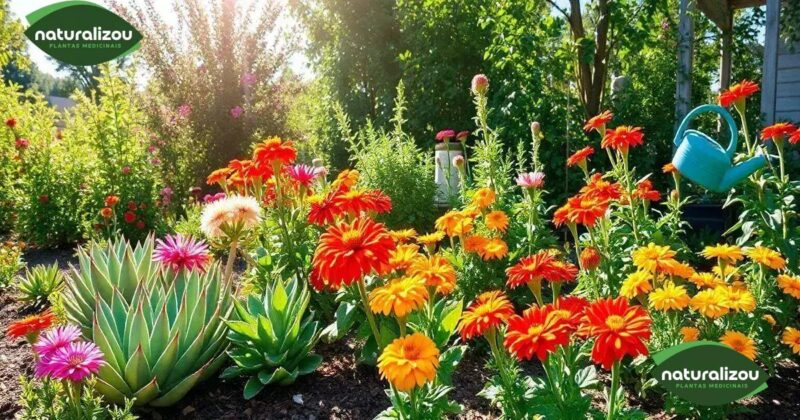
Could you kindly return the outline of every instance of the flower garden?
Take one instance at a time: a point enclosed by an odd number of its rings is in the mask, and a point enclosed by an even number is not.
[[[338,169],[316,155],[306,142],[263,134],[195,184],[189,169],[196,140],[184,122],[201,106],[174,109],[155,122],[124,69],[103,65],[93,95],[77,94],[76,107],[61,117],[38,95],[6,83],[0,90],[0,170],[6,186],[0,194],[0,222],[6,232],[0,252],[1,389],[0,416],[36,419],[229,418],[372,418],[391,419],[486,418],[742,418],[772,414],[780,418],[796,416],[800,345],[800,271],[797,161],[800,128],[788,121],[753,128],[747,105],[760,90],[759,82],[744,80],[719,93],[713,112],[732,115],[731,138],[703,159],[691,132],[680,127],[674,158],[650,163],[648,131],[616,115],[613,106],[582,122],[582,140],[562,162],[542,157],[550,146],[547,126],[534,121],[521,149],[508,148],[492,118],[491,91],[502,83],[478,73],[462,91],[472,110],[470,131],[435,130],[435,150],[420,148],[407,133],[403,85],[399,85],[391,125],[352,130],[346,113],[337,114],[353,165]],[[769,374],[767,391],[718,407],[693,404],[663,390],[654,375],[653,353],[700,339],[724,344],[755,363]],[[726,233],[697,238],[684,213],[708,191],[716,191],[737,215]],[[565,171],[578,182],[561,196],[550,179]],[[231,108],[229,118],[238,119],[251,108]],[[191,140],[168,145],[167,136]]]

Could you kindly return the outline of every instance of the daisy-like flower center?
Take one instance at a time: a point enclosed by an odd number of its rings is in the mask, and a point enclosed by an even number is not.
[[[70,355],[67,359],[68,364],[73,367],[77,367],[81,365],[82,364],[84,360],[82,359],[84,358],[79,355]]]
[[[361,233],[357,230],[351,229],[343,232],[342,237],[342,242],[349,248],[356,248],[360,247],[361,243]]]
[[[540,336],[544,329],[543,325],[538,324],[536,325],[532,325],[532,326],[528,328],[528,335],[533,336],[531,337],[536,337]]]
[[[404,358],[412,361],[418,359],[420,355],[420,349],[416,346],[410,343],[403,346],[403,356]]]
[[[624,325],[624,318],[618,315],[611,315],[606,319],[605,323],[607,327],[614,331],[619,331]]]

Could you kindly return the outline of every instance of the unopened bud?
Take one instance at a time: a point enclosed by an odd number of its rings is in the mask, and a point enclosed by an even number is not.
[[[532,133],[534,137],[538,139],[540,137],[541,133],[541,127],[539,122],[535,121],[531,123],[530,128]]]
[[[465,164],[465,158],[461,155],[456,155],[453,159],[452,164],[458,168],[463,168]]]
[[[478,74],[473,77],[471,84],[471,89],[474,94],[478,94],[483,95],[488,90],[489,80],[484,74]]]

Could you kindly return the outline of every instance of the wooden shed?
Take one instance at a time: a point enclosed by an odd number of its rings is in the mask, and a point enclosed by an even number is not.
[[[776,121],[787,121],[800,122],[800,43],[792,48],[782,43],[779,36],[781,0],[680,0],[679,47],[679,65],[676,92],[676,117],[679,122],[690,108],[692,57],[693,51],[694,26],[690,13],[695,7],[712,21],[722,32],[722,49],[720,59],[720,90],[727,89],[731,82],[731,57],[733,14],[736,9],[766,6],[766,21],[764,45],[764,59],[763,76],[761,81],[762,99],[761,107],[764,124],[770,124]]]

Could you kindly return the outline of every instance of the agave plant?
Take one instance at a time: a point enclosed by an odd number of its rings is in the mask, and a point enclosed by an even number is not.
[[[294,382],[299,376],[313,372],[323,360],[321,356],[309,353],[319,338],[319,322],[314,320],[313,312],[306,313],[310,298],[310,293],[300,281],[290,280],[285,283],[277,280],[271,287],[267,287],[261,299],[251,294],[248,298],[246,304],[236,301],[235,308],[238,320],[227,320],[229,328],[228,338],[232,345],[228,353],[236,365],[228,368],[222,374],[223,378],[247,375],[252,375],[244,387],[244,398],[249,399],[255,396],[268,384],[288,385]]]
[[[55,263],[49,266],[43,265],[39,265],[27,270],[24,277],[20,277],[16,287],[20,294],[19,298],[23,301],[39,304],[47,300],[50,295],[61,287],[63,283],[63,275],[59,269],[58,265]]]
[[[92,243],[78,251],[79,267],[74,267],[67,279],[63,300],[69,320],[80,326],[85,337],[95,342],[103,352],[107,363],[98,371],[96,388],[111,401],[124,402],[125,398],[135,398],[135,405],[169,406],[179,400],[196,384],[214,374],[225,361],[227,327],[223,321],[231,312],[233,296],[230,284],[222,280],[220,266],[215,263],[204,272],[183,270],[175,273],[153,262],[154,239],[150,237],[134,248],[123,239],[107,244]]]

